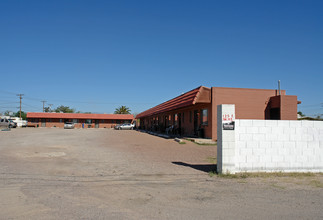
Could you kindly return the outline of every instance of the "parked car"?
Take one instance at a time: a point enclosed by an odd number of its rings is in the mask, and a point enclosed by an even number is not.
[[[12,128],[16,128],[17,127],[17,123],[12,120],[13,119],[8,119],[9,123],[9,127]]]
[[[134,126],[134,124],[128,123],[124,123],[126,124],[117,125],[116,124],[115,129],[120,130],[133,130]]]
[[[10,128],[9,127],[10,123],[8,119],[6,118],[1,118],[0,121],[0,127]]]
[[[113,129],[120,130],[120,128],[121,124],[118,124],[113,127],[115,128]]]
[[[74,129],[75,126],[73,122],[65,122],[64,127],[64,129]]]

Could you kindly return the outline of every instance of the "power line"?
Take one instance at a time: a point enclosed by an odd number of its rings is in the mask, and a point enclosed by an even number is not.
[[[31,105],[23,103],[23,107],[24,106],[30,107],[36,109],[40,109],[38,105],[38,107],[36,106]]]
[[[307,105],[301,106],[303,105],[298,106],[304,108],[319,107],[323,107],[322,103],[320,104]]]
[[[14,95],[16,95],[16,93],[6,91],[2,90],[0,90],[0,92],[9,94]]]
[[[25,97],[25,99],[36,101],[40,101],[42,99],[34,98]]]
[[[13,99],[13,96],[4,96],[1,94],[0,93],[0,98],[3,99]]]
[[[20,102],[0,102],[0,104],[7,104],[18,103]]]
[[[71,103],[94,104],[102,105],[109,104],[113,104],[115,105],[124,104],[124,102],[107,102],[89,101],[82,101],[66,100],[54,99],[50,101],[56,102]],[[43,100],[39,98],[33,97],[28,97],[28,95],[23,98],[27,100],[39,101],[43,102]],[[127,104],[150,104],[154,105],[157,103],[147,102],[127,102]],[[1,92],[9,94],[15,95],[17,94],[12,92],[1,90],[0,91]],[[11,97],[6,96],[6,97],[11,98]]]
[[[9,109],[16,108],[16,106],[1,106],[0,108],[6,109],[5,108]]]
[[[90,101],[77,101],[65,100],[61,100],[53,99],[55,100],[51,100],[49,101],[60,102],[67,103],[65,102],[71,103],[75,103],[92,104],[103,104],[101,105],[108,104],[124,104],[124,102],[100,102],[92,101],[94,102]],[[155,104],[157,103],[147,102],[127,102],[127,104]]]

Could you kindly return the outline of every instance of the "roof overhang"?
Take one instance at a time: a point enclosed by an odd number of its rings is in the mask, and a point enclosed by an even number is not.
[[[73,113],[44,113],[32,112],[28,112],[27,114],[27,118],[50,118],[55,119],[53,118],[64,119],[102,119],[121,120],[133,120],[134,118],[135,117],[131,114],[93,114]]]
[[[203,86],[194,89],[174,98],[170,100],[160,104],[137,115],[136,118],[140,118],[159,114],[179,109],[203,103],[211,103],[211,89]]]

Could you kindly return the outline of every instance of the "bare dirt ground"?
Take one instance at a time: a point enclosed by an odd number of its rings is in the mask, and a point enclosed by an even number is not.
[[[323,175],[317,174],[312,176],[253,178],[241,178],[235,179],[216,176],[210,177],[208,171],[214,168],[213,159],[216,155],[216,146],[200,146],[192,143],[182,144],[135,131],[118,131],[107,129],[83,129],[68,130],[53,128],[28,128],[24,129],[13,129],[9,132],[0,132],[0,219],[323,219]]]

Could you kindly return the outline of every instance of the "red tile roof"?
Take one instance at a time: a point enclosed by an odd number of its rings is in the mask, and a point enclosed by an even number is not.
[[[134,118],[135,117],[131,114],[93,114],[73,113],[44,113],[32,112],[28,112],[27,114],[27,118],[53,118],[72,119],[102,119],[121,120],[133,120]]]
[[[143,112],[137,115],[136,118],[140,118],[158,114],[161,113],[177,109],[190,106],[195,104],[198,103],[199,94],[203,91],[205,90],[209,90],[210,89],[205,87],[201,86],[199,87],[194,89],[181,95],[163,103],[158,105]]]

